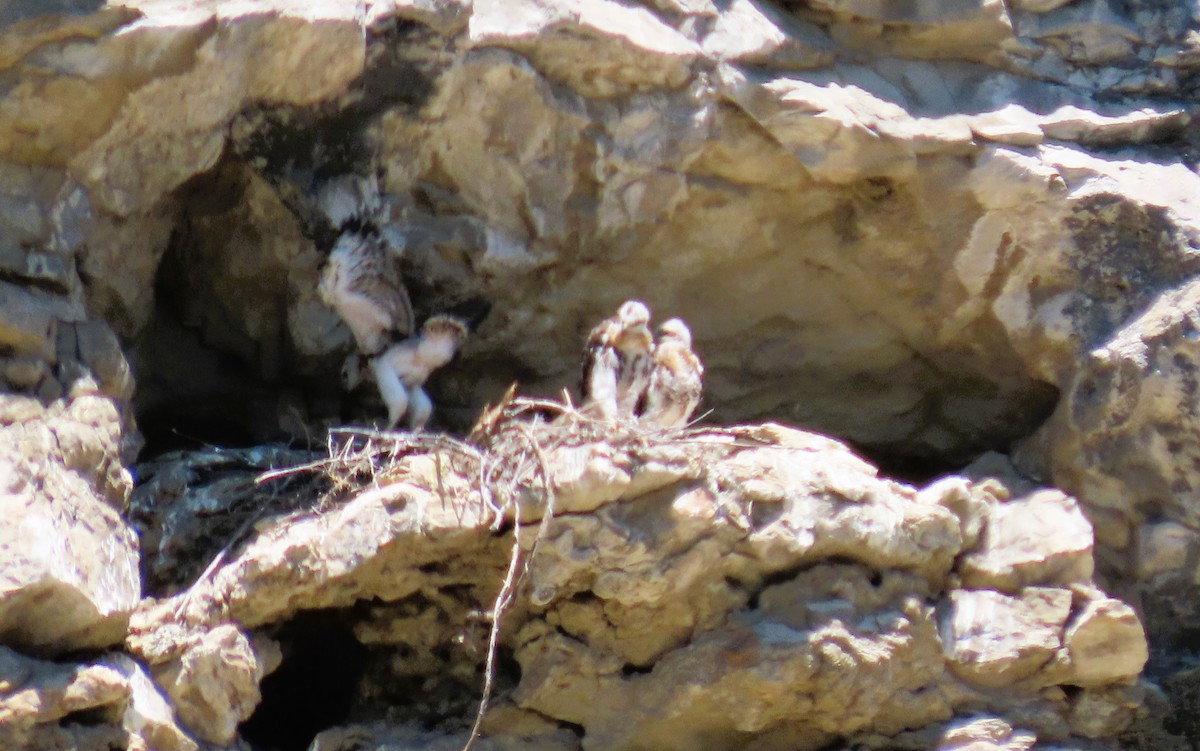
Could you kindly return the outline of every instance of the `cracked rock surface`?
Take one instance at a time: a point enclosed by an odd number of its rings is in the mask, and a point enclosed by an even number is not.
[[[452,748],[464,743],[480,695],[493,609],[515,544],[523,562],[497,638],[493,693],[479,748],[1184,748],[1196,742],[1200,619],[1200,420],[1196,412],[1200,219],[1195,119],[1200,15],[1177,0],[1029,0],[935,3],[763,0],[302,0],[61,0],[0,4],[0,646],[0,746],[103,748]],[[621,431],[543,445],[547,475],[517,461],[505,487],[468,452],[408,443],[370,476],[260,475],[326,458],[329,426],[372,423],[383,411],[369,387],[346,393],[338,376],[353,337],[315,289],[338,230],[314,209],[314,196],[346,175],[375,179],[382,195],[376,230],[407,283],[417,316],[469,310],[474,328],[459,358],[430,380],[435,431],[462,435],[514,380],[526,397],[577,398],[578,352],[589,328],[628,297],[646,300],[658,320],[683,316],[705,363],[704,431],[626,441]]]
[[[500,647],[517,662],[494,721],[502,728],[506,713],[524,712],[581,729],[584,748],[740,748],[749,741],[818,749],[839,737],[891,736],[983,712],[998,713],[1033,737],[1056,741],[1112,736],[1136,719],[1138,678],[1148,654],[1141,623],[1130,606],[1107,596],[1093,584],[1091,531],[1073,498],[1041,488],[1022,491],[1014,475],[951,478],[922,490],[880,478],[875,469],[831,439],[770,424],[627,444],[544,440],[545,483],[532,471],[515,476],[517,504],[507,509],[525,553],[512,604],[501,616]],[[229,743],[249,707],[219,691],[275,667],[274,627],[307,610],[337,609],[357,640],[375,652],[415,656],[362,679],[356,687],[364,714],[387,684],[416,673],[430,686],[465,668],[484,635],[470,628],[472,612],[489,610],[504,577],[513,532],[497,536],[489,501],[472,485],[473,471],[451,455],[414,453],[389,466],[385,474],[332,510],[267,524],[217,571],[174,598],[147,602],[134,616],[127,645],[173,697],[181,722],[213,743]],[[1031,538],[1017,553],[1042,564],[1023,568],[1019,579],[985,584],[969,579],[1003,538],[999,535],[964,536],[963,528],[1053,523],[1056,512],[1080,522]],[[1072,711],[1082,702],[1096,702],[1110,716],[1098,730]],[[387,746],[390,731],[367,724],[354,730]],[[457,641],[465,654],[437,659],[429,648]],[[541,727],[542,743],[564,742]],[[579,486],[593,500],[579,508]],[[548,497],[556,515],[543,519]]]

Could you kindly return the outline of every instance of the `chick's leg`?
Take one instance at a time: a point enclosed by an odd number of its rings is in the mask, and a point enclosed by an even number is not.
[[[388,409],[388,425],[389,429],[393,428],[409,409],[409,393],[397,374],[384,357],[380,356],[371,359],[371,369],[374,374],[380,394]]]
[[[421,386],[414,386],[410,393],[410,409],[409,420],[410,428],[414,433],[422,430],[432,414],[433,404],[430,398]]]

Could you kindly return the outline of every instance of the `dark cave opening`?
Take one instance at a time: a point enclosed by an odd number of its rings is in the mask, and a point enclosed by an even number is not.
[[[197,449],[216,446],[223,448],[244,448],[258,444],[253,434],[246,426],[219,415],[205,415],[202,410],[160,408],[139,414],[138,424],[147,448],[143,452],[142,459],[147,460],[172,451]]]
[[[911,485],[922,486],[937,478],[956,472],[964,466],[964,462],[942,458],[918,456],[898,453],[888,450],[876,450],[870,447],[853,445],[854,450],[877,468],[882,476]]]
[[[314,294],[325,249],[305,222],[306,214],[287,200],[295,190],[275,186],[231,148],[213,168],[188,180],[173,193],[177,214],[173,231],[154,276],[154,309],[148,323],[127,346],[137,385],[133,407],[145,441],[142,461],[172,450],[251,446],[272,443],[317,450],[325,446],[325,431],[330,425],[378,425],[387,413],[370,383],[347,393],[341,375],[349,341],[340,350],[327,328],[333,319],[316,315]],[[469,387],[457,373],[435,373],[426,386],[438,405],[429,427],[463,432],[473,424],[479,410],[467,404]],[[427,290],[414,278],[409,285],[420,319],[432,312],[446,312],[463,318],[474,330],[488,316],[492,303],[480,297],[450,297],[431,311],[424,301],[446,297],[441,290]],[[286,156],[304,145],[280,145]],[[350,165],[335,160],[326,167]]]
[[[191,179],[175,191],[179,216],[154,278],[154,311],[148,323],[129,345],[128,354],[137,382],[133,406],[145,443],[143,461],[173,450],[237,447],[274,443],[311,448],[324,443],[321,421],[337,422],[343,401],[334,357],[325,360],[299,355],[288,334],[289,285],[287,264],[264,247],[266,230],[253,222],[252,180],[244,164],[228,154],[216,167]],[[275,240],[301,254],[306,242],[298,236]]]
[[[173,450],[242,447],[271,443],[281,443],[304,448],[307,417],[288,421],[291,402],[301,403],[299,396],[308,386],[304,379],[286,383],[257,374],[249,362],[204,341],[202,334],[183,325],[169,305],[159,305],[155,317],[130,348],[131,364],[138,380],[133,406],[145,444],[140,459],[144,461]]]
[[[241,734],[254,751],[305,751],[318,732],[347,722],[367,660],[367,648],[357,641],[340,611],[308,611],[297,614],[274,634],[282,647],[283,658],[278,668],[261,682],[262,700],[252,716],[238,728]]]

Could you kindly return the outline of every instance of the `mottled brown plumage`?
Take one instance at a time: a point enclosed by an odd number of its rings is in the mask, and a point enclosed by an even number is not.
[[[341,235],[322,272],[318,287],[319,297],[335,311],[351,331],[361,352],[371,355],[381,352],[392,340],[410,335],[414,326],[414,317],[408,293],[392,256],[377,236],[348,231]]]
[[[583,371],[583,385],[584,407],[605,419],[632,418],[648,383],[650,356],[653,340],[648,327],[651,312],[641,301],[631,300],[624,303],[613,318],[606,319],[592,329],[587,340]]]
[[[685,426],[698,405],[702,395],[703,365],[691,348],[691,332],[681,319],[670,319],[659,327],[659,340],[654,348],[651,369],[641,419],[645,423],[666,428],[673,428]]]

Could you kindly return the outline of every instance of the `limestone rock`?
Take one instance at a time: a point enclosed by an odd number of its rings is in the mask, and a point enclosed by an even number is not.
[[[913,724],[924,723],[949,711],[936,692],[896,691],[899,686],[920,686],[937,678],[925,656],[937,648],[936,633],[928,616],[915,606],[906,611],[886,611],[853,626],[835,619],[811,630],[790,628],[768,616],[743,619],[710,632],[662,658],[648,675],[621,676],[620,660],[610,660],[579,642],[554,633],[529,642],[517,652],[525,676],[514,697],[520,705],[585,726],[589,742],[599,748],[627,748],[650,739],[660,748],[686,748],[724,726],[733,732],[787,738],[801,748],[817,748],[839,729],[873,727],[897,730],[891,719],[905,713]]]
[[[6,313],[0,333],[0,340],[8,350],[30,353],[53,361],[56,328],[59,318],[70,316],[69,305],[58,299],[35,294],[21,287],[3,281],[0,285],[0,306]]]
[[[769,64],[782,67],[815,68],[825,66],[832,62],[834,45],[822,31],[807,23],[746,0],[736,0],[719,10],[713,27],[702,39],[702,49],[707,56],[720,61],[754,64]]]
[[[97,711],[109,723],[110,735],[116,736],[122,715],[131,690],[119,672],[103,665],[93,665],[80,669],[75,666],[63,666],[31,659],[5,648],[0,648],[0,657],[3,661],[5,690],[2,701],[5,720],[0,726],[7,745],[24,746],[40,736],[44,739],[56,735],[70,737],[70,729],[57,727],[58,722],[76,712]]]
[[[276,654],[273,659],[269,650],[256,650],[250,639],[233,626],[224,624],[194,635],[173,646],[178,653],[173,660],[152,666],[151,671],[155,681],[169,699],[181,722],[203,740],[220,745],[228,745],[236,739],[237,725],[249,718],[260,699],[259,682],[279,660]]]
[[[937,748],[941,751],[954,751],[961,750],[983,751],[992,749],[1010,751],[1022,751],[1033,747],[1037,739],[1036,735],[1026,730],[1015,729],[1003,719],[991,717],[984,717],[951,724],[945,731]]]
[[[644,9],[603,0],[576,0],[555,4],[485,0],[474,5],[469,25],[469,38],[473,46],[501,46],[518,50],[551,79],[562,81],[587,96],[603,98],[642,90],[680,87],[688,80],[690,63],[700,54],[695,44],[657,19]]]
[[[968,682],[988,687],[1004,686],[1032,676],[1052,659],[1062,644],[1062,632],[1071,611],[1071,592],[1061,589],[1029,588],[1014,597],[987,590],[956,590],[949,594],[949,607],[941,622],[942,639],[951,670]]]
[[[1144,524],[1138,531],[1137,542],[1137,574],[1140,580],[1148,580],[1158,575],[1182,572],[1200,541],[1200,533],[1176,522],[1164,521]]]
[[[7,523],[0,526],[0,547],[4,552],[3,595],[0,599],[0,631],[6,643],[42,652],[57,653],[120,643],[128,617],[140,596],[136,538],[117,513],[129,494],[130,479],[117,457],[121,445],[119,418],[110,400],[84,396],[44,409],[38,404],[27,418],[0,426],[0,500]],[[15,398],[0,395],[1,403]]]
[[[199,217],[195,178],[223,154],[274,182],[226,194],[231,203],[260,208],[271,189],[290,199],[324,175],[374,157],[405,211],[392,233],[405,239],[407,268],[433,308],[445,298],[485,294],[500,312],[467,359],[472,372],[458,397],[467,413],[494,395],[495,360],[554,394],[573,377],[561,363],[574,360],[572,327],[626,291],[655,291],[651,304],[699,321],[719,420],[783,415],[883,450],[966,457],[984,447],[999,448],[1028,429],[1067,376],[1044,366],[1076,359],[1051,302],[1072,288],[1069,260],[1094,244],[1063,232],[1063,222],[1089,195],[1046,189],[1035,201],[1022,175],[992,172],[985,137],[1022,145],[1064,140],[1026,157],[1044,172],[1079,175],[1079,161],[1101,162],[1076,144],[1131,145],[1181,136],[1188,116],[1178,107],[1095,100],[1109,71],[1064,62],[1099,58],[1065,49],[1103,24],[1148,46],[1182,43],[1183,20],[1160,8],[1126,19],[1103,2],[1052,9],[1044,2],[1015,13],[1047,27],[1016,40],[1003,3],[962,3],[952,9],[828,1],[806,16],[744,4],[666,3],[662,12],[599,1],[464,5],[452,2],[371,3],[360,16],[351,4],[183,7],[167,2],[137,2],[138,21],[126,10],[72,20],[88,32],[65,51],[54,32],[21,37],[32,57],[14,56],[13,75],[36,81],[48,70],[56,85],[15,88],[5,126],[15,159],[44,162],[48,212],[14,189],[13,213],[31,242],[48,239],[80,256],[88,302],[122,335],[134,335],[150,317],[154,271],[182,217]],[[211,343],[273,373],[333,371],[334,325],[301,291],[315,258],[280,212],[249,212],[242,223],[201,222],[218,259],[292,242],[297,252],[285,292],[241,279],[224,311],[238,335]],[[756,272],[738,275],[739,323],[722,324],[687,293],[697,285],[727,297],[725,265],[745,251]],[[540,302],[546,309],[531,317],[528,272],[574,262]],[[843,410],[836,393],[847,377],[873,384],[870,410]],[[1021,264],[990,263],[1006,234],[1018,247],[1055,247],[1052,253],[1023,254]],[[660,272],[664,251],[696,270],[689,279]],[[940,284],[937,269],[969,270],[965,303],[951,276]],[[1117,200],[1132,206],[1142,188],[1118,180]],[[1055,294],[1022,296],[1020,281],[1035,278]],[[38,142],[22,127],[59,112]],[[1020,212],[976,200],[982,185]],[[298,346],[299,362],[287,362],[282,339]],[[871,329],[867,336],[848,335],[846,319]],[[527,336],[530,318],[548,322],[535,338]],[[991,313],[981,289],[1001,290]],[[204,253],[194,263],[225,274]],[[1013,336],[991,328],[993,311]],[[330,124],[342,105],[347,128]],[[222,321],[209,319],[202,329],[220,333]],[[461,32],[462,48],[445,43]]]
[[[257,681],[279,661],[269,640],[252,645],[244,629],[271,628],[307,610],[349,607],[359,600],[377,603],[357,610],[352,632],[360,643],[422,657],[397,662],[373,680],[421,680],[430,692],[447,664],[434,656],[439,645],[459,639],[466,650],[448,664],[463,672],[481,655],[486,637],[460,625],[493,602],[511,547],[490,535],[490,523],[520,522],[519,548],[529,557],[501,638],[522,668],[510,698],[521,711],[583,727],[588,746],[686,748],[701,737],[778,738],[813,749],[846,732],[886,737],[943,721],[980,700],[971,688],[1027,690],[1066,683],[1101,686],[1131,679],[1145,659],[1126,659],[1146,644],[1129,607],[1086,590],[1063,589],[1080,572],[1054,564],[1055,545],[1025,549],[1014,596],[987,589],[954,589],[937,604],[939,591],[980,571],[963,557],[964,539],[976,536],[976,552],[997,553],[1008,514],[1045,494],[1008,479],[1018,498],[998,478],[1007,464],[982,462],[975,470],[992,478],[949,478],[921,492],[878,477],[875,469],[831,439],[771,424],[694,432],[686,441],[640,436],[634,441],[576,442],[544,448],[544,475],[526,470],[493,488],[481,488],[467,456],[410,454],[388,468],[375,487],[363,488],[322,514],[260,521],[249,541],[230,547],[188,591],[138,609],[127,647],[148,663],[187,726],[211,742],[226,743],[259,700]],[[161,549],[183,528],[201,537],[207,497],[219,487],[180,475],[177,493],[155,495],[176,519],[157,544]],[[403,747],[412,740],[394,730],[351,729],[324,737],[323,744],[370,736]],[[1068,727],[1068,706],[1045,703],[1032,727]],[[534,423],[511,434],[552,436],[563,427]],[[1075,507],[1050,493],[1056,514]],[[1090,538],[1083,550],[1068,553],[1091,564]],[[514,502],[502,509],[488,509],[501,496]],[[433,570],[441,593],[428,589]]]
[[[1040,490],[1025,496],[1004,501],[992,508],[976,549],[966,553],[961,563],[963,582],[968,587],[1015,592],[1030,583],[1064,585],[1090,581],[1094,569],[1092,528],[1073,498],[1054,490]]]
[[[1084,691],[1074,700],[1070,717],[1073,732],[1085,738],[1098,738],[1111,737],[1126,729],[1132,722],[1143,703],[1143,691],[1138,687],[1116,687],[1100,691],[1094,690]]]
[[[1192,408],[1188,384],[1194,377],[1194,353],[1188,332],[1198,328],[1192,317],[1200,296],[1200,285],[1192,283],[1162,296],[1147,310],[1127,323],[1110,343],[1091,352],[1064,395],[1063,404],[1034,441],[1052,447],[1047,464],[1058,479],[1097,505],[1120,512],[1130,523],[1138,521],[1141,509],[1158,507],[1170,517],[1193,528],[1200,524],[1191,496],[1199,485],[1188,463],[1180,460],[1200,451],[1198,437],[1177,419]],[[1114,447],[1101,460],[1075,464],[1079,452],[1100,449],[1101,445]],[[1118,448],[1136,442],[1140,449],[1127,455]]]
[[[63,59],[62,52],[48,52],[46,64],[71,70],[89,67],[111,71],[104,87],[68,74],[58,96],[85,96],[98,116],[81,129],[87,136],[63,127],[63,144],[52,138],[25,148],[58,149],[69,157],[68,167],[88,190],[93,204],[122,217],[152,208],[161,196],[193,175],[214,165],[220,155],[227,125],[248,98],[300,104],[315,102],[340,90],[362,70],[362,36],[351,7],[339,3],[282,8],[244,18],[227,34],[213,35],[214,24],[230,22],[229,8],[193,9],[157,2],[139,3],[138,33],[120,35],[77,52],[78,60]],[[131,88],[108,62],[115,57],[145,54],[147,63]],[[50,106],[56,97],[24,96],[12,101],[16,111]],[[164,79],[154,75],[166,69],[174,74]]]
[[[525,712],[582,727],[589,747],[806,747],[859,737],[929,748],[967,712],[994,718],[945,741],[958,746],[1060,744],[1121,732],[1136,698],[1108,685],[1132,680],[1147,652],[1136,617],[1090,582],[1097,567],[1134,598],[1174,646],[1200,619],[1195,601],[1194,348],[1200,180],[1191,164],[1198,21],[1184,3],[1034,0],[891,3],[857,0],[786,3],[595,0],[199,3],[135,0],[114,7],[68,1],[0,9],[0,377],[0,488],[13,513],[39,534],[8,525],[0,636],[48,653],[115,643],[138,593],[130,532],[118,517],[129,497],[138,416],[157,451],[197,427],[222,443],[311,442],[323,424],[372,409],[340,393],[335,377],[350,339],[311,292],[331,228],[314,226],[304,206],[330,179],[377,173],[393,211],[379,229],[400,264],[420,316],[468,305],[489,309],[456,365],[430,386],[448,427],[463,428],[512,381],[543,397],[574,386],[580,335],[619,300],[644,297],[659,317],[686,317],[708,367],[705,410],[714,424],[769,419],[806,425],[919,475],[1018,444],[1017,462],[1040,486],[954,475],[919,491],[886,479],[844,447],[774,426],[623,445],[606,435],[555,447],[547,472],[497,488],[428,454],[407,455],[376,488],[308,512],[235,489],[266,466],[227,466],[207,453],[149,464],[136,508],[156,591],[178,599],[143,606],[127,643],[223,743],[252,706],[270,649],[251,656],[249,629],[271,629],[309,609],[369,610],[347,629],[380,650],[463,643],[454,668],[468,674],[512,544],[528,557],[500,647],[529,667],[506,675]],[[406,667],[381,658],[372,691]],[[424,661],[410,673],[425,680],[444,663]]]
[[[1064,644],[1069,654],[1071,667],[1069,682],[1075,685],[1092,686],[1124,681],[1131,681],[1140,674],[1149,656],[1145,635],[1137,615],[1128,604],[1109,598],[1097,598],[1089,602],[1074,618],[1064,633]]]
[[[177,724],[175,711],[160,692],[153,680],[142,666],[126,655],[115,653],[102,658],[101,662],[122,674],[129,685],[129,699],[121,720],[121,726],[132,735],[142,739],[147,748],[165,751],[195,751],[199,746]]]
[[[377,3],[360,18],[350,4],[182,7],[164,2],[137,3],[137,23],[86,21],[92,35],[63,52],[44,36],[29,39],[42,68],[14,61],[15,77],[54,70],[56,86],[15,90],[8,122],[14,154],[47,162],[42,216],[16,207],[34,188],[16,190],[13,213],[31,243],[47,240],[79,256],[87,302],[125,337],[139,333],[151,317],[155,268],[164,254],[191,257],[183,276],[211,282],[175,299],[206,343],[269,380],[295,381],[336,371],[344,339],[307,290],[320,255],[281,208],[329,175],[372,161],[403,210],[388,235],[403,239],[405,270],[427,310],[485,296],[498,312],[465,355],[452,401],[468,417],[515,376],[547,394],[573,381],[577,326],[626,292],[647,295],[654,307],[695,320],[719,421],[783,416],[888,452],[964,458],[1027,433],[1068,375],[1045,365],[1074,362],[1076,350],[1058,334],[1072,329],[1045,299],[1020,295],[1022,279],[1065,293],[1072,288],[1070,261],[1095,244],[1064,231],[1063,222],[1088,195],[1057,190],[1063,174],[1079,175],[1079,160],[1099,161],[1075,144],[1138,144],[1180,136],[1188,118],[1179,107],[1096,102],[1099,83],[1056,84],[1008,70],[1058,55],[1053,44],[1014,40],[1002,3],[964,3],[950,11],[825,2],[809,17],[737,3],[655,12],[597,0],[538,4]],[[1027,174],[995,172],[984,137],[1024,144],[1065,141],[1022,158],[1038,167],[1039,191]],[[742,303],[736,321],[712,314],[689,293],[697,287]],[[871,385],[869,409],[844,409],[838,395],[847,378]],[[1011,264],[994,260],[1006,234],[1018,247],[1054,247]],[[19,125],[60,109],[65,114],[35,143]],[[183,382],[163,363],[145,362],[154,384]],[[222,258],[280,267],[252,278]],[[262,178],[217,186],[206,180],[226,171]],[[563,269],[546,295],[531,270]],[[260,435],[277,411],[264,409],[245,418]],[[665,273],[667,253],[694,274]],[[960,64],[965,53],[1005,69]],[[140,61],[126,77],[116,72],[122,60]],[[272,61],[291,65],[287,75],[262,67]],[[731,263],[751,266],[754,273],[728,274]],[[191,378],[213,378],[216,367],[201,367]],[[862,50],[862,64],[833,61]],[[875,66],[880,50],[904,54]],[[156,326],[155,343],[179,333]],[[219,190],[230,207],[203,201]],[[1144,190],[1123,181],[1118,197]],[[535,286],[542,310],[526,305]],[[218,393],[245,393],[242,382]],[[995,307],[982,292],[999,289]],[[256,404],[279,390],[262,388]]]
[[[1132,57],[1134,50],[1134,44],[1139,38],[1137,26],[1118,14],[1111,4],[1102,0],[1086,0],[1032,14],[1018,16],[1017,30],[1021,35],[1038,39],[1053,37],[1065,40],[1069,45],[1066,57],[1074,62],[1096,64],[1114,63]]]
[[[444,733],[407,726],[395,726],[381,723],[376,725],[354,725],[322,732],[314,740],[310,751],[351,751],[365,746],[380,751],[455,751],[462,748],[468,737],[466,733]],[[523,748],[532,751],[575,751],[580,748],[578,740],[567,730],[550,731],[544,730],[538,734],[508,733],[494,738],[480,737],[473,746],[481,751],[518,751]]]
[[[174,724],[173,714],[142,669],[125,655],[112,654],[90,664],[66,664],[46,662],[23,656],[6,648],[0,649],[0,738],[7,748],[94,747],[137,749],[152,748],[167,751],[195,751],[198,746]]]
[[[1024,489],[1024,482],[1010,471],[1012,466],[1004,459],[999,466],[1006,482],[990,476],[980,476],[980,469],[990,463],[986,460],[992,455],[986,455],[964,470],[966,477],[957,475],[941,478],[918,491],[917,499],[921,502],[943,506],[952,512],[959,519],[960,533],[964,550],[971,550],[976,548],[987,523],[1000,503],[1011,498],[1014,490]]]
[[[293,510],[287,503],[285,493],[299,493],[308,486],[307,478],[297,478],[297,482],[261,487],[255,481],[263,473],[313,461],[313,453],[276,446],[264,446],[246,450],[228,449],[168,453],[135,466],[139,484],[130,497],[129,519],[138,534],[142,568],[143,589],[152,596],[171,595],[192,584],[231,541],[240,542],[258,518],[273,511],[282,512]]]

